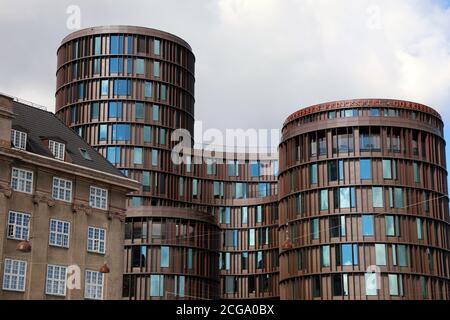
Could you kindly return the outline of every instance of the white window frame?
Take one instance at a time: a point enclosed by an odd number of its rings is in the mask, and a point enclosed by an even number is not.
[[[6,258],[4,262],[3,282],[2,289],[8,291],[25,292],[26,285],[27,265],[27,261],[22,260],[18,260]],[[19,288],[19,283],[23,284]],[[17,272],[13,272],[15,268]]]
[[[65,155],[65,144],[63,143],[52,140],[49,140],[49,148],[52,153],[56,159],[58,159],[64,161]]]
[[[50,219],[49,232],[49,245],[52,246],[65,248],[69,248],[70,246],[70,233],[71,229],[70,222],[62,220],[54,219]],[[52,222],[56,222],[56,228],[53,232],[52,230]],[[68,229],[66,234],[64,231],[64,226],[68,224]],[[55,241],[56,242],[52,243],[51,236],[52,234],[56,235],[54,237]],[[61,237],[61,244],[58,244],[58,235],[62,236]],[[64,238],[67,237],[67,245],[64,245]],[[61,224],[61,230],[63,231],[58,231],[58,225]]]
[[[48,264],[47,266],[46,283],[46,287],[45,291],[47,295],[66,296],[67,272],[67,267],[65,266]],[[52,269],[52,277],[50,277],[50,269]],[[57,274],[55,277],[55,272]]]
[[[105,254],[106,250],[106,229],[97,227],[89,226],[88,225],[87,242],[87,251],[90,252],[102,254]],[[91,238],[89,234],[92,229],[92,236]],[[102,240],[100,236],[103,232],[103,238]],[[103,251],[101,248],[101,244],[103,244]],[[96,234],[97,231],[97,236]]]
[[[97,272],[99,271],[86,270],[85,275],[85,293],[84,295],[86,299],[101,300],[103,299],[104,277],[103,273]],[[98,282],[99,278],[98,279],[99,276],[101,280],[101,284],[97,283],[92,283],[92,276],[93,276],[95,275],[97,281],[95,282]],[[98,296],[98,293],[100,293],[100,296]]]
[[[12,129],[11,130],[11,140],[15,148],[26,150],[27,134],[27,133],[18,130]]]
[[[71,180],[69,180],[57,177],[53,177],[52,197],[56,200],[60,200],[66,202],[72,202],[72,196],[73,184]],[[63,197],[60,197],[61,193],[63,194]]]
[[[29,234],[31,215],[27,213],[19,212],[10,210],[8,214],[8,232],[7,237],[8,239],[21,240],[28,240],[29,238]],[[22,236],[17,236],[17,232],[18,230],[22,230],[21,231]],[[18,217],[22,217],[20,219],[22,223],[18,225],[17,219],[18,221]],[[11,221],[11,216],[13,215],[15,216],[14,221]],[[26,219],[27,219],[27,221],[26,225],[22,222]],[[25,235],[23,234],[26,233]]]
[[[107,210],[108,208],[108,190],[106,189],[93,186],[90,186],[90,196],[89,203],[92,208],[95,208],[103,210]],[[105,193],[104,197],[103,193]]]
[[[33,171],[13,167],[12,169],[11,178],[11,186],[14,191],[16,191],[30,194],[33,193],[33,179],[34,175]],[[27,190],[27,183],[31,184],[29,190]],[[31,178],[26,176],[30,173],[31,177]],[[22,177],[19,175],[23,174],[23,176]],[[15,172],[17,172],[16,176]]]

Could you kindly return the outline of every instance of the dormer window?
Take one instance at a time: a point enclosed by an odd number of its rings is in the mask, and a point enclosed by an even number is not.
[[[11,131],[11,140],[15,148],[26,150],[26,146],[27,134],[24,132],[13,129]]]
[[[56,159],[58,159],[64,161],[65,149],[65,144],[51,140],[49,140],[49,148],[52,153]]]

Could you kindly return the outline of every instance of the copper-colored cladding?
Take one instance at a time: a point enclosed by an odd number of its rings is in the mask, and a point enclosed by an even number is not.
[[[428,107],[407,101],[375,99],[330,102],[300,110],[289,117],[282,128],[282,141],[279,148],[280,168],[279,185],[280,239],[282,244],[288,234],[293,247],[280,252],[280,295],[282,299],[450,299],[448,188],[442,120],[437,112]],[[370,166],[372,174],[362,179],[360,173],[360,159],[372,161],[364,163],[364,168]],[[381,191],[381,205],[373,202],[374,192]],[[311,178],[317,164],[317,183]],[[378,272],[379,277],[370,277],[372,271]]]
[[[108,147],[120,147],[120,158],[115,165],[130,177],[143,182],[142,191],[129,198],[125,242],[124,299],[189,299],[278,297],[278,244],[277,179],[270,168],[278,156],[272,156],[261,160],[270,165],[259,177],[251,177],[248,153],[239,163],[239,177],[229,176],[227,162],[216,165],[214,175],[209,172],[206,164],[174,165],[171,160],[171,151],[174,143],[169,140],[174,129],[185,128],[193,135],[194,121],[194,56],[189,45],[184,40],[165,32],[147,28],[124,26],[107,26],[80,30],[66,37],[58,50],[56,114],[68,125],[76,131],[103,155],[108,157]],[[125,141],[113,140],[119,124],[130,125],[130,138]],[[129,94],[119,96],[115,94],[115,80],[130,80]],[[164,287],[151,293],[151,275],[164,275]],[[224,238],[227,231],[238,232],[236,247],[224,247]],[[245,199],[235,199],[233,195],[237,183],[246,183],[248,192]],[[219,223],[221,208],[229,208],[236,216],[227,223]],[[108,105],[118,101],[122,103],[121,114],[111,117],[108,113]],[[110,53],[111,36],[122,36],[119,53]],[[219,257],[231,256],[229,270],[219,270]],[[161,266],[162,247],[169,247],[169,266]],[[223,183],[223,196],[214,196],[214,181]],[[248,207],[248,223],[242,224],[239,214],[243,207]],[[259,182],[268,183],[268,196],[260,197]],[[249,253],[248,266],[242,269],[241,254],[243,250]],[[135,147],[143,149],[142,164],[134,159]],[[249,229],[255,229],[255,245],[248,246]],[[151,97],[145,94],[145,81],[152,81]],[[256,267],[256,252],[262,252],[264,263]],[[264,218],[261,223],[254,220],[255,211],[260,209]],[[108,80],[107,95],[101,95],[102,80]],[[114,66],[120,65],[118,74],[109,72],[114,58]],[[145,104],[143,117],[137,112],[139,103]],[[160,41],[160,54],[155,54],[156,40]],[[141,65],[144,58],[144,74],[136,74]],[[159,105],[159,117],[154,117],[154,105]],[[167,85],[167,98],[163,99],[162,86]],[[100,130],[106,125],[106,138],[101,137]],[[189,254],[192,254],[192,267],[187,267]],[[230,292],[230,277],[233,277],[234,289]],[[158,150],[157,159],[153,158],[152,150]],[[198,195],[192,191],[197,182]],[[159,74],[155,71],[159,62]],[[144,138],[149,131],[150,139]],[[96,51],[96,42],[100,45]]]

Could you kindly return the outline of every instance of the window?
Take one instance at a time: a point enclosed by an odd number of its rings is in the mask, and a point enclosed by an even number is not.
[[[161,145],[165,145],[166,143],[166,129],[164,128],[160,128],[160,143]]]
[[[160,62],[156,61],[154,61],[153,68],[154,73],[154,77],[159,77],[160,75]]]
[[[107,201],[108,191],[105,189],[100,188],[92,186],[90,188],[90,206],[94,208],[106,210],[107,208]]]
[[[361,159],[360,162],[360,178],[363,180],[368,180],[372,179],[372,169],[371,160],[369,159]]]
[[[118,101],[112,101],[114,102],[109,102],[108,111],[108,117],[111,118],[121,118],[122,116],[122,102]]]
[[[20,260],[15,260],[6,258],[4,261],[3,289],[3,290],[24,292],[25,290],[26,275],[27,267],[27,262]]]
[[[260,175],[259,170],[259,162],[257,161],[251,161],[251,177],[258,177]]]
[[[122,54],[124,53],[123,48],[123,39],[124,39],[123,35],[112,35],[110,41],[110,53],[113,54]]]
[[[363,215],[362,218],[362,222],[363,236],[374,236],[374,216],[372,215]]]
[[[101,96],[108,96],[109,92],[109,81],[107,80],[101,80]]]
[[[12,129],[11,132],[11,140],[15,148],[26,150],[27,133]]]
[[[144,119],[144,104],[141,102],[136,102],[135,107],[135,118],[138,119]]]
[[[318,165],[316,164],[311,164],[310,167],[310,183],[313,184],[317,184],[318,180],[318,175],[317,171],[318,169]]]
[[[143,74],[145,73],[145,69],[144,60],[145,59],[139,58],[137,59],[136,60],[136,74],[144,75]]]
[[[91,104],[91,120],[98,120],[99,118],[99,103],[97,102],[95,102]]]
[[[131,81],[129,80],[121,79],[117,79],[115,80],[114,81],[114,95],[117,96],[129,96],[131,93]]]
[[[341,247],[341,265],[345,266],[358,265],[358,245],[356,244],[342,244]]]
[[[248,268],[248,259],[249,253],[247,252],[242,252],[241,257],[241,266],[242,270],[247,270]]]
[[[416,162],[413,163],[414,175],[414,182],[416,183],[420,183],[421,179],[420,178],[420,173],[419,164]]]
[[[152,149],[152,166],[158,166],[158,150],[154,149]]]
[[[256,207],[256,223],[262,223],[263,221],[263,219],[262,206],[260,205]]]
[[[151,135],[152,137],[151,130],[151,126],[145,125],[144,128],[144,142],[148,142],[147,143],[151,142]]]
[[[337,161],[329,161],[328,164],[328,178],[330,182],[333,181],[344,180],[344,169],[343,160],[339,160]]]
[[[329,226],[330,236],[331,238],[336,237],[345,236],[346,234],[346,225],[345,216],[341,215],[343,216],[330,216],[329,219]]]
[[[148,81],[146,81],[145,84],[145,92],[144,94],[146,98],[151,98],[152,96],[152,82]]]
[[[241,212],[241,220],[242,224],[247,224],[248,222],[248,207],[242,207]]]
[[[152,115],[153,121],[159,121],[159,105],[153,105],[152,111]]]
[[[8,232],[7,236],[9,239],[22,240],[28,240],[29,236],[29,230],[30,214],[22,213],[21,212],[9,211],[8,218]]]
[[[134,164],[137,164],[142,165],[143,163],[143,148],[139,147],[135,147],[134,150]]]
[[[320,191],[320,210],[328,210],[328,189],[324,189]]]
[[[108,132],[108,126],[105,124],[101,124],[99,128],[99,140],[101,141],[105,141],[107,140]]]
[[[422,219],[420,218],[416,218],[417,230],[417,235],[419,240],[422,240],[423,238],[423,228]]]
[[[325,245],[321,247],[322,251],[321,259],[322,263],[322,267],[330,267],[330,247],[329,245]]]
[[[105,246],[106,240],[106,230],[101,228],[93,227],[88,226],[88,230],[87,251],[92,252],[104,254],[106,250]]]
[[[339,195],[336,204],[338,204],[341,209],[351,208],[355,208],[356,206],[356,191],[354,187],[350,187],[352,188],[339,188]]]
[[[370,115],[374,117],[378,117],[381,116],[380,108],[371,108],[370,113]]]
[[[398,275],[394,274],[390,274],[388,275],[389,287],[389,294],[392,296],[396,296],[400,295],[401,290],[399,290],[399,282]]]
[[[249,229],[249,246],[255,246],[255,229]]]
[[[160,51],[161,47],[160,49],[161,44],[160,40],[156,39],[154,41],[154,54],[156,55],[160,55]]]
[[[121,147],[107,147],[107,160],[112,164],[116,164],[120,163],[121,159]]]
[[[393,179],[392,168],[392,162],[394,161],[384,159],[382,163],[383,163],[383,178],[386,179]]]
[[[96,74],[100,74],[101,72],[101,59],[99,58],[95,58],[93,61],[93,71],[94,75]]]
[[[336,117],[336,112],[335,110],[333,111],[329,111],[328,114],[328,119],[335,119]]]
[[[357,117],[358,115],[358,109],[346,109],[341,111],[341,117]]]
[[[166,267],[165,268],[169,267],[169,252],[170,248],[166,246],[162,246],[161,249],[161,254],[160,267],[162,268]]]
[[[317,275],[312,277],[312,296],[315,297],[320,297],[321,295],[321,280],[320,276]]]
[[[395,208],[402,209],[404,205],[403,204],[403,189],[401,188],[394,188],[395,200]]]
[[[375,244],[375,249],[376,265],[381,266],[385,266],[386,264],[386,245],[384,244]]]
[[[63,160],[64,160],[65,150],[65,144],[51,140],[49,140],[49,148],[52,153],[56,159]]]
[[[348,274],[335,274],[333,275],[332,276],[332,288],[333,296],[347,296],[348,294]]]
[[[72,198],[72,181],[67,180],[55,177],[53,179],[53,188],[52,190],[53,198],[57,200],[63,200],[61,201],[71,202]]]
[[[48,265],[47,267],[46,290],[46,294],[49,295],[66,296],[66,288],[67,268],[63,266],[53,265]]]
[[[228,176],[239,176],[239,170],[238,161],[230,160],[228,162]]]
[[[405,245],[398,245],[398,258],[399,266],[403,267],[407,267],[408,265],[408,261],[407,246]]]
[[[314,240],[320,239],[319,238],[319,218],[316,218],[311,220],[312,238]]]
[[[384,207],[383,194],[383,188],[381,187],[374,187],[372,188],[373,204],[373,208],[382,208]]]
[[[103,299],[103,273],[102,273],[95,271],[86,270],[85,277],[85,298],[88,299],[92,299],[99,300]]]
[[[193,182],[192,187],[192,194],[195,198],[198,194],[198,181],[197,179],[193,179],[192,182]]]
[[[150,296],[153,297],[160,297],[164,296],[164,275],[150,275]]]
[[[110,58],[110,74],[115,73],[123,73],[123,58]]]
[[[112,140],[117,141],[129,141],[130,139],[130,125],[128,124],[116,124],[112,125]]]
[[[193,267],[193,250],[192,248],[188,248],[187,256],[188,258],[187,265],[188,269],[192,269]]]
[[[365,286],[366,296],[376,296],[377,294],[377,277],[378,277],[377,273],[373,272],[374,273],[365,273]]]
[[[96,55],[100,55],[101,53],[101,36],[96,36],[94,39],[94,54]]]
[[[399,230],[399,224],[398,217],[395,217],[391,215],[386,215],[385,217],[386,235],[389,236],[398,236],[400,235]]]
[[[69,248],[70,232],[70,222],[60,220],[52,219],[50,221],[50,226],[49,245],[54,246]]]

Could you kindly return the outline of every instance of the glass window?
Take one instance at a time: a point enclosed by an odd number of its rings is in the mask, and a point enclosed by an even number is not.
[[[127,36],[127,45],[128,43],[127,49],[127,53],[129,54],[133,54],[133,36]]]
[[[372,179],[372,167],[371,160],[369,159],[361,159],[360,162],[360,178],[363,180],[367,180]]]
[[[362,222],[363,236],[374,236],[374,216],[372,215],[363,215],[362,218]]]
[[[87,247],[87,251],[90,252],[105,254],[106,250],[106,230],[102,228],[92,227],[88,227]]]
[[[136,110],[136,114],[135,115],[136,119],[144,119],[144,104],[141,102],[136,102],[135,106]]]
[[[153,121],[159,121],[159,105],[153,105],[152,109],[153,117]]]
[[[144,142],[151,142],[151,126],[145,125],[144,128]]]
[[[136,72],[136,74],[141,75],[143,75],[145,72],[145,66],[144,59],[140,58],[137,58],[135,62]]]
[[[413,163],[414,175],[414,182],[416,183],[420,183],[421,179],[420,178],[420,173],[419,164],[416,162]]]
[[[399,266],[403,267],[407,267],[408,265],[408,261],[407,246],[405,245],[398,245],[398,258]]]
[[[20,260],[15,260],[6,258],[4,261],[3,287],[3,290],[24,292],[26,284],[27,262]]]
[[[256,207],[256,223],[262,223],[263,221],[263,217],[262,206],[260,205]]]
[[[53,180],[52,196],[54,199],[69,202],[71,202],[72,198],[72,181],[56,177],[54,177]]]
[[[403,189],[401,188],[394,188],[395,198],[395,208],[399,208],[399,209],[403,208],[404,204],[403,203]]]
[[[377,280],[378,274],[374,272],[373,273],[369,272],[370,273],[365,273],[365,287],[366,295],[369,296],[376,296],[377,294]]]
[[[341,263],[343,266],[356,265],[358,264],[358,247],[355,243],[355,245],[351,244],[342,244],[341,247]]]
[[[350,208],[351,206],[350,192],[350,188],[340,188],[340,197],[339,201],[340,205],[340,208]]]
[[[106,124],[102,124],[101,126],[100,124],[99,133],[99,140],[101,141],[105,141],[107,140],[108,126]]]
[[[135,147],[134,150],[134,164],[139,164],[139,165],[143,164],[143,148],[139,147]]]
[[[394,216],[390,215],[386,215],[388,216],[385,216],[386,234],[388,236],[396,236],[396,230]]]
[[[97,58],[93,60],[93,73],[96,74],[100,74],[101,72],[101,59],[99,58]]]
[[[150,275],[150,296],[153,297],[160,297],[164,296],[164,275]]]
[[[123,73],[123,58],[110,58],[110,73]]]
[[[398,276],[393,274],[389,274],[388,276],[389,284],[389,294],[392,296],[397,296],[399,295],[398,284]]]
[[[107,202],[108,190],[92,186],[90,188],[90,206],[94,208],[106,210],[107,208]]]
[[[386,245],[384,244],[375,244],[375,251],[376,261],[376,265],[381,266],[385,266],[386,264]]]
[[[94,120],[99,118],[99,103],[97,102],[95,102],[91,104],[91,120]]]
[[[328,189],[324,189],[320,191],[320,210],[328,210]]]
[[[348,275],[346,274],[336,274],[332,275],[332,290],[333,296],[347,296],[348,294]]]
[[[159,77],[160,75],[160,62],[158,61],[154,61],[153,65],[154,77]]]
[[[113,54],[122,54],[124,53],[123,48],[123,42],[124,38],[123,35],[113,35],[111,36],[110,45],[110,53]]]
[[[115,80],[114,81],[114,95],[117,96],[129,96],[131,93],[131,81],[129,80],[121,79],[117,79]]]
[[[251,176],[254,177],[258,177],[259,175],[259,162],[257,161],[251,161]]]
[[[386,179],[392,179],[392,173],[391,160],[388,160],[384,159],[383,162],[383,178]]]
[[[161,257],[160,266],[161,268],[166,267],[166,268],[169,267],[169,252],[170,248],[166,246],[161,246]]]
[[[150,98],[152,97],[152,93],[153,89],[152,82],[148,81],[147,81],[145,83],[145,96],[146,98]]]
[[[53,265],[48,265],[47,267],[46,288],[45,293],[49,295],[66,296],[66,288],[67,268],[63,266]]]
[[[70,222],[60,220],[52,219],[51,218],[50,223],[49,245],[54,246],[69,248],[70,232]]]
[[[163,101],[167,99],[167,86],[162,84],[161,87],[161,100],[163,100]]]
[[[255,246],[255,229],[249,229],[249,246]]]
[[[160,55],[161,43],[159,39],[154,39],[154,54],[156,55]]]
[[[29,236],[29,230],[30,226],[29,225],[31,215],[29,214],[18,212],[13,211],[9,211],[8,217],[7,236],[9,239],[22,240],[28,240]]]
[[[152,149],[152,166],[158,166],[158,150],[154,149]]]
[[[318,168],[317,164],[311,164],[310,167],[310,183],[313,184],[317,184],[318,180],[318,174],[317,172]]]
[[[107,80],[101,80],[101,96],[108,96],[109,92],[109,81]]]
[[[100,55],[101,53],[101,36],[96,36],[94,40],[94,54],[96,55]]]
[[[11,142],[13,143],[14,147],[19,149],[26,150],[26,148],[27,134],[24,132],[12,129],[11,132]]]
[[[311,220],[312,235],[312,239],[316,240],[319,239],[319,231],[320,233],[319,226],[319,218],[316,218]]]
[[[371,108],[370,113],[371,116],[377,117],[381,116],[380,108]]]
[[[423,239],[423,228],[422,219],[420,218],[416,218],[417,230],[418,239],[421,240]]]
[[[123,110],[122,106],[122,102],[118,101],[111,101],[113,102],[109,102],[108,109],[108,117],[111,118],[121,118],[122,116],[122,110]]]
[[[131,129],[129,124],[113,124],[112,129],[112,140],[117,141],[129,141],[130,139],[130,131]]]
[[[373,203],[373,207],[376,208],[382,208],[384,207],[383,194],[383,188],[381,187],[373,187],[372,189]]]
[[[242,207],[241,212],[242,225],[243,224],[247,224],[248,222],[248,207]]]
[[[161,145],[165,145],[166,143],[166,129],[164,128],[160,128],[160,143]]]
[[[56,159],[63,160],[64,160],[65,152],[65,144],[51,140],[49,140],[49,148],[52,153]]]
[[[330,267],[330,247],[329,245],[325,245],[321,247],[322,251],[322,267]]]

